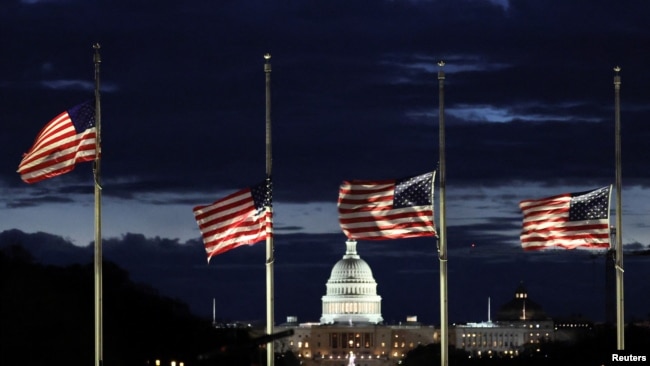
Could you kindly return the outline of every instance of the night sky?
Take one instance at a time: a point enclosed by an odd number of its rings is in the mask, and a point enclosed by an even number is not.
[[[606,272],[603,251],[563,251],[525,252],[520,248],[521,215],[518,206],[520,200],[593,189],[615,183],[613,68],[621,66],[622,213],[625,260],[626,320],[650,316],[650,257],[633,254],[650,246],[650,171],[647,167],[650,109],[648,102],[650,31],[647,24],[648,1],[433,0],[429,1],[208,1],[8,0],[0,4],[0,120],[4,129],[0,137],[0,242],[4,245],[17,238],[30,245],[42,262],[60,264],[90,261],[94,234],[92,164],[82,163],[71,173],[31,185],[23,183],[15,170],[41,128],[61,111],[94,97],[93,43],[101,44],[102,172],[103,191],[102,224],[105,257],[128,269],[133,279],[188,303],[198,315],[212,316],[212,298],[216,298],[218,318],[265,320],[265,249],[263,243],[217,256],[208,265],[191,209],[263,180],[265,175],[265,96],[264,53],[272,53],[272,94],[276,323],[293,314],[303,321],[318,321],[328,273],[345,252],[345,238],[338,225],[336,206],[339,185],[345,179],[386,179],[417,175],[436,168],[438,161],[438,61],[445,61],[445,88],[447,241],[449,252],[449,309],[451,322],[487,320],[487,300],[490,296],[493,310],[510,299],[521,280],[528,288],[529,296],[553,316],[581,315],[604,321]],[[434,238],[358,243],[359,254],[370,264],[376,279],[386,321],[399,321],[412,314],[429,323],[439,323],[439,269]],[[612,197],[612,225],[617,203]]]

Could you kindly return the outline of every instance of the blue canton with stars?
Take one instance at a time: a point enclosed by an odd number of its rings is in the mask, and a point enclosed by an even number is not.
[[[88,101],[68,109],[68,114],[77,133],[82,132],[90,128],[95,127],[95,110],[94,106],[91,101]]]
[[[417,206],[423,206],[432,205],[432,187],[433,173],[431,172],[425,174],[408,178],[396,180],[395,185],[393,208],[399,208]]]
[[[253,203],[257,214],[261,213],[267,205],[271,207],[271,199],[272,183],[271,179],[267,179],[261,183],[251,187],[251,194],[253,199]]]
[[[573,193],[571,198],[569,212],[569,221],[573,221],[605,219],[608,218],[609,201],[610,187],[604,187],[592,191]]]

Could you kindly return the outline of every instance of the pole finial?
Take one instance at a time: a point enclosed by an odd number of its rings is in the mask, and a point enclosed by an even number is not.
[[[101,57],[99,51],[101,47],[99,43],[95,43],[94,45],[93,43],[94,55],[94,62],[97,64],[101,63]]]
[[[440,67],[444,67],[445,66],[445,62],[441,60],[441,61],[438,62],[438,66]]]
[[[271,54],[269,53],[265,53],[267,54],[264,54],[265,63],[264,64],[264,70],[267,74],[271,72],[271,62],[270,64]]]
[[[621,70],[622,69],[618,66],[617,66],[613,68],[614,72],[615,70],[614,81],[615,88],[620,88],[621,82],[621,78],[619,74],[619,73]]]

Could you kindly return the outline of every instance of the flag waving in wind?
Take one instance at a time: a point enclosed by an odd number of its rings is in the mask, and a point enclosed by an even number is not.
[[[76,163],[95,160],[96,154],[95,108],[91,102],[86,102],[69,109],[56,117],[45,126],[37,136],[33,145],[29,151],[25,153],[19,165],[18,170],[22,180],[28,183],[34,183],[69,172],[74,169]]]
[[[339,220],[342,230],[349,239],[368,240],[381,240],[436,235],[435,227],[433,219],[433,183],[435,171],[417,176],[396,180],[358,180],[344,181],[340,187],[338,203]]]
[[[549,247],[560,247],[568,249],[573,249],[578,247],[595,248],[609,248],[610,240],[609,209],[611,186],[584,192],[563,194],[541,199],[521,201],[519,205],[523,213],[523,227],[521,235],[521,242],[524,250],[537,250]]]
[[[209,262],[212,257],[243,245],[251,245],[263,240],[272,233],[270,212],[266,211],[265,207],[270,205],[271,193],[270,179],[255,186],[238,191],[208,205],[198,206],[193,209],[194,215],[201,232]]]

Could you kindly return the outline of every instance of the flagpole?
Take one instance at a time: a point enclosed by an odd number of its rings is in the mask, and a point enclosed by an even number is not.
[[[265,209],[267,235],[266,236],[266,309],[267,313],[266,332],[269,335],[273,334],[274,328],[274,254],[273,231],[273,223],[272,198],[267,201]],[[273,195],[270,187],[272,174],[271,113],[271,65],[270,63],[271,55],[267,52],[264,56],[265,62],[264,67],[266,86],[266,174],[268,194]],[[271,339],[267,344],[267,366],[274,366],[274,343]]]
[[[615,260],[616,282],[617,320],[617,350],[624,350],[624,330],[625,326],[624,317],[624,271],[623,267],[622,216],[622,200],[621,195],[622,185],[621,162],[620,109],[620,91],[621,81],[619,73],[621,69],[618,66],[614,68],[615,74],[614,78],[615,98],[615,149],[616,171],[616,256]]]
[[[445,141],[444,118],[444,86],[445,74],[443,70],[445,63],[441,61],[437,64],[440,68],[438,73],[439,87],[439,181],[440,186],[439,205],[440,226],[438,231],[439,237],[439,244],[440,280],[440,333],[441,355],[441,366],[448,366],[448,304],[447,281],[447,265],[446,224],[445,219],[446,215],[445,196],[445,168]]]
[[[95,126],[96,130],[95,151],[95,159],[93,168],[95,201],[94,212],[95,237],[94,242],[94,269],[95,307],[95,366],[102,366],[103,362],[103,305],[102,294],[103,290],[102,261],[101,211],[101,182],[100,178],[101,140],[101,123],[100,88],[100,67],[101,59],[99,51],[100,47],[99,43],[93,44],[94,52],[95,91]]]

